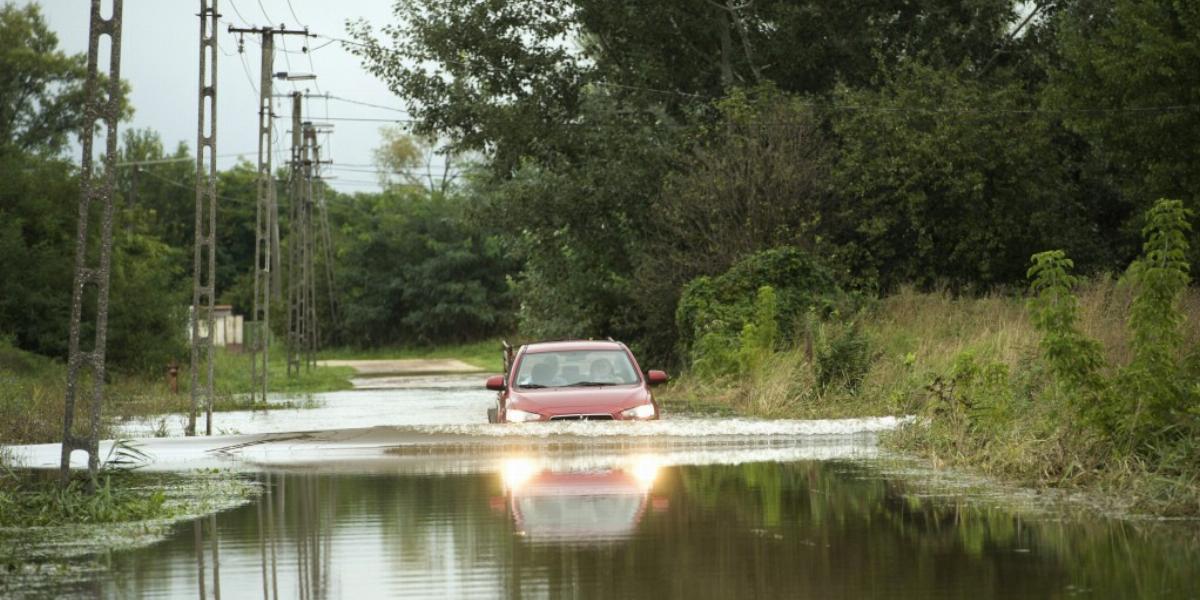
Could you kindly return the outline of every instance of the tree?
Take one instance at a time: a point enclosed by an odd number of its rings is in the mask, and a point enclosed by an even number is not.
[[[1055,122],[1036,115],[1034,100],[1020,81],[981,81],[958,69],[941,69],[911,64],[896,71],[878,92],[842,88],[834,98],[838,110],[831,116],[839,146],[832,174],[840,205],[822,215],[827,232],[839,250],[835,261],[849,263],[863,281],[876,280],[884,290],[905,282],[980,288],[1022,280],[1030,247],[1063,247],[1086,265],[1104,264],[1106,240],[1094,236],[1092,204],[1103,198],[1081,198],[1068,151],[1058,144],[1060,133]]]
[[[58,38],[48,27],[36,3],[21,7],[12,4],[0,5],[0,143],[19,151],[55,155],[65,149],[70,134],[79,130],[83,117],[83,84],[87,74],[84,54],[68,55],[57,48]]]
[[[387,345],[442,343],[475,340],[509,330],[512,310],[506,279],[511,271],[511,262],[503,257],[493,239],[465,218],[465,199],[456,193],[444,194],[419,188],[394,186],[378,194],[338,195],[330,201],[332,222],[339,232],[337,244],[337,279],[343,305],[341,337],[367,347]]]
[[[1092,145],[1105,175],[1122,193],[1116,216],[1127,225],[1127,237],[1136,241],[1138,219],[1159,197],[1172,197],[1195,203],[1200,192],[1200,140],[1194,132],[1200,131],[1200,113],[1196,104],[1200,89],[1200,43],[1200,3],[1175,0],[1079,0],[1056,14],[1057,48],[1062,61],[1051,70],[1045,101],[1048,107],[1063,112],[1065,124]],[[1133,243],[1128,244],[1129,255],[1137,250]]]

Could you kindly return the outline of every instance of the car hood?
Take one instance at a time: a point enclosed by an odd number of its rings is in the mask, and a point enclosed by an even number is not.
[[[510,406],[517,409],[549,415],[583,412],[612,413],[650,402],[651,398],[650,392],[641,384],[594,387],[568,387],[518,391],[512,394]]]

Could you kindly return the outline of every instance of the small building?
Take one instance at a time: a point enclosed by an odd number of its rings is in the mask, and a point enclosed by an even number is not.
[[[240,351],[243,345],[244,316],[233,314],[233,305],[214,305],[214,330],[212,338],[214,346],[227,348],[234,351]],[[189,307],[189,321],[187,327],[187,336],[190,343],[192,332],[192,324],[191,320],[195,314],[195,307]],[[201,319],[199,326],[200,335],[204,336],[208,334],[207,329],[207,319]]]

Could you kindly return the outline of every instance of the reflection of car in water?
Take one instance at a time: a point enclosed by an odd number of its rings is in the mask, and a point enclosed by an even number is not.
[[[631,536],[650,503],[650,492],[658,469],[652,462],[642,461],[629,467],[581,471],[556,472],[539,468],[529,461],[522,459],[512,459],[505,463],[502,475],[506,493],[502,507],[509,510],[517,533],[532,541],[547,542],[593,542],[619,539]]]
[[[643,376],[632,354],[625,345],[614,341],[575,340],[569,341],[532,343],[521,347],[514,356],[506,351],[505,373],[487,379],[486,388],[499,392],[496,406],[488,410],[489,422],[516,422],[556,420],[639,420],[659,418],[659,408],[649,387],[667,381],[666,372],[650,370]]]

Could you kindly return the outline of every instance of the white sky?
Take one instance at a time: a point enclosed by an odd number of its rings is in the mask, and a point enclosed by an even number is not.
[[[121,128],[152,128],[161,135],[166,151],[171,152],[183,140],[194,153],[196,144],[200,0],[124,0],[120,76],[130,84],[134,117]],[[312,33],[346,39],[345,20],[365,17],[377,27],[394,21],[391,0],[289,0],[264,0],[217,0],[222,20],[219,31],[217,156],[219,169],[234,165],[239,155],[254,163],[257,155],[257,94],[251,84],[258,86],[260,58],[259,36],[245,37],[245,69],[237,53],[237,36],[226,31],[230,23],[240,27],[270,24],[297,28],[306,25]],[[286,53],[277,37],[275,70],[301,72],[316,72],[318,80],[294,82],[295,90],[326,93],[356,101],[402,109],[404,104],[363,68],[359,60],[335,42],[311,53],[311,60],[300,52],[301,36],[285,36]],[[323,148],[324,157],[335,161],[325,174],[337,176],[328,183],[343,192],[378,190],[375,174],[370,173],[371,152],[379,143],[381,122],[327,121],[336,127]],[[90,6],[89,0],[43,0],[39,3],[50,27],[59,37],[59,47],[69,53],[86,53]],[[404,113],[333,100],[313,99],[307,108],[318,123],[326,117],[404,119]],[[288,156],[289,123],[287,118],[276,121],[276,165]],[[291,99],[276,98],[276,115],[290,116]],[[292,83],[275,80],[276,94],[291,93]],[[306,42],[313,48],[330,40],[317,37]],[[104,0],[102,12],[107,13],[112,0]]]

